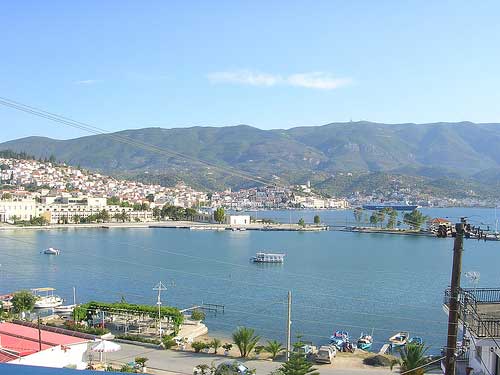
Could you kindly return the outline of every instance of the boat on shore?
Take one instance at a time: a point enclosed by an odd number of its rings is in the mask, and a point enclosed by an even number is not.
[[[334,333],[330,338],[330,343],[334,345],[339,351],[342,351],[344,346],[349,342],[349,334],[347,331],[343,330],[339,330],[334,332]]]
[[[44,254],[51,255],[60,255],[60,250],[56,248],[50,247],[43,251]]]
[[[391,343],[392,348],[398,348],[404,346],[407,342],[409,338],[409,333],[407,332],[399,332],[389,338],[389,342]]]
[[[360,349],[367,351],[371,349],[373,342],[373,337],[370,335],[365,334],[361,333],[361,335],[357,342],[357,348]]]
[[[32,289],[32,292],[35,296],[37,298],[34,305],[34,308],[39,309],[54,308],[62,305],[64,300],[60,297],[54,294],[55,289],[50,287],[45,288],[38,288]],[[42,292],[45,295],[41,295]]]
[[[283,263],[284,261],[285,254],[283,253],[273,253],[257,252],[255,256],[250,258],[251,261],[255,263]]]

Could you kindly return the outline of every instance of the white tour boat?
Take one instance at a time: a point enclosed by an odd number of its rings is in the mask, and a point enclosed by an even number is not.
[[[42,252],[45,254],[52,255],[58,255],[60,254],[60,250],[55,248],[50,247]]]
[[[34,307],[39,309],[48,308],[53,308],[62,305],[63,299],[53,293],[55,289],[48,287],[46,288],[40,288],[32,289],[33,294],[37,297]]]
[[[283,263],[284,261],[285,254],[281,253],[273,253],[257,252],[255,256],[250,259],[252,261],[256,263]]]

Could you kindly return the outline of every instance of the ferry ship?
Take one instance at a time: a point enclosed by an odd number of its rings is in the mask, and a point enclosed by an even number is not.
[[[420,207],[417,205],[413,205],[405,203],[391,203],[387,202],[389,203],[380,203],[366,204],[362,206],[363,209],[370,210],[380,210],[388,208],[390,208],[397,211],[412,211]]]
[[[259,252],[253,257],[249,259],[255,263],[283,263],[284,261],[285,254],[281,253],[269,253]]]

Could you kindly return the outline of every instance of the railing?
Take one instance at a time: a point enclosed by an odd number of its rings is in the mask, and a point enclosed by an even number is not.
[[[495,337],[500,337],[500,318],[495,318],[484,316],[478,312],[478,305],[485,304],[500,304],[500,289],[486,288],[482,288],[480,289],[461,289],[458,294],[459,308],[459,312],[460,318],[466,322],[469,330],[477,336],[482,338]],[[446,288],[444,295],[444,304],[448,306],[451,298],[451,290]]]

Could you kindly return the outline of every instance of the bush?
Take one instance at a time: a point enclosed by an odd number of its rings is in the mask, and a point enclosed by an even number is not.
[[[162,337],[162,343],[164,348],[166,349],[170,349],[175,346],[177,345],[177,344],[173,337],[169,335],[166,335]]]
[[[147,357],[136,357],[134,361],[142,367],[145,367],[145,363],[149,360],[148,359]]]
[[[64,323],[64,327],[69,330],[85,333],[97,336],[101,336],[109,332],[109,330],[103,328],[97,327],[87,327],[78,323],[76,323],[72,321],[65,321]]]
[[[230,351],[232,349],[233,345],[234,344],[229,343],[225,343],[227,344],[222,345],[222,348],[225,350]]]
[[[375,356],[368,357],[363,360],[363,364],[373,366],[380,367],[385,367],[390,366],[392,361],[387,357],[383,355],[373,355]]]
[[[134,341],[144,343],[159,345],[160,343],[161,342],[157,339],[153,339],[140,336],[132,335],[127,335],[129,334],[125,335],[119,335],[115,337],[118,339],[132,341]]]
[[[194,350],[197,354],[198,353],[202,350],[207,348],[208,346],[208,344],[204,342],[200,341],[196,341],[192,343],[191,346]]]
[[[219,339],[215,338],[213,338],[209,345],[210,345],[210,347],[214,349],[214,354],[217,354],[218,349],[221,345],[221,341]]]
[[[191,315],[191,319],[197,321],[201,321],[205,319],[206,315],[202,310],[196,309],[192,311]]]

